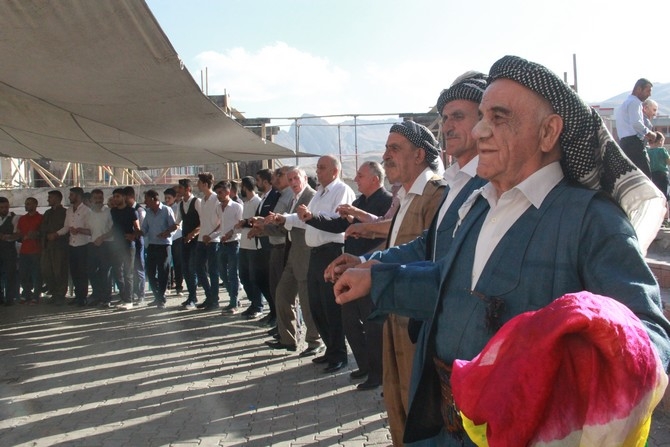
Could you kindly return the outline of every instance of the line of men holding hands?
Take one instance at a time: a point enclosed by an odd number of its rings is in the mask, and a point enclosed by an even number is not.
[[[661,223],[665,198],[625,156],[597,115],[557,76],[543,66],[509,55],[493,64],[488,75],[469,71],[441,93],[438,102],[445,151],[455,162],[442,177],[435,174],[441,148],[428,129],[410,121],[391,126],[383,161],[389,182],[401,184],[396,201],[381,187],[384,174],[378,163],[362,164],[356,177],[362,200],[339,179],[340,163],[334,156],[322,156],[317,163],[318,190],[308,187],[305,172],[296,166],[285,169],[287,202],[284,211],[259,214],[269,190],[262,199],[228,212],[238,218],[223,218],[231,202],[227,183],[212,200],[211,177],[199,177],[198,186],[205,196],[196,208],[200,219],[195,256],[182,258],[198,268],[198,278],[207,293],[203,308],[218,308],[218,277],[214,277],[211,242],[227,243],[245,227],[259,250],[261,237],[272,234],[277,242],[263,253],[270,264],[273,250],[282,250],[282,270],[270,295],[277,325],[277,340],[267,343],[270,348],[297,351],[300,310],[306,327],[304,355],[315,355],[313,362],[324,365],[328,374],[347,366],[345,332],[359,367],[351,377],[368,377],[359,389],[372,389],[383,383],[393,445],[473,445],[471,426],[461,424],[450,376],[458,361],[475,359],[500,328],[520,314],[541,309],[564,295],[585,290],[633,312],[653,355],[638,360],[647,369],[659,369],[664,378],[670,361],[670,323],[663,315],[659,288],[642,255]],[[147,268],[154,295],[159,305],[164,278],[152,272],[168,253],[151,245],[163,245],[181,221],[185,247],[197,238],[184,228],[188,210],[175,219],[171,209],[159,218],[163,205],[146,195],[147,215],[139,230],[148,240]],[[601,439],[624,439],[637,421],[618,432],[608,431]],[[258,316],[262,303],[253,300],[248,315]],[[569,396],[589,408],[588,396]],[[190,209],[189,194],[184,195],[181,208]],[[253,186],[243,184],[244,195],[253,195]],[[235,289],[228,310],[238,307]],[[183,306],[196,305],[189,286],[189,299]],[[519,438],[519,446],[539,440]],[[371,238],[368,244],[356,243],[356,238]],[[484,436],[496,438],[492,425]],[[521,424],[511,416],[507,425]],[[261,260],[253,257],[250,270]],[[381,219],[391,208],[391,219]],[[647,402],[652,410],[658,401]]]

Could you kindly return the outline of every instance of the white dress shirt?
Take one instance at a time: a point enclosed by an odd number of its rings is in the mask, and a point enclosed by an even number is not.
[[[90,229],[89,224],[89,215],[92,210],[82,203],[75,210],[73,206],[68,207],[66,211],[66,217],[64,223],[64,227],[57,231],[58,235],[62,236],[69,233],[71,227]],[[78,247],[83,246],[91,242],[91,238],[89,235],[81,234],[70,234],[69,241],[69,245],[73,247]]]
[[[469,181],[476,176],[476,172],[478,163],[478,156],[476,156],[461,169],[460,169],[458,162],[451,165],[444,173],[444,179],[449,187],[449,191],[445,200],[438,211],[438,219],[437,217],[436,227],[438,227],[455,198]]]
[[[113,224],[110,209],[104,204],[101,209],[97,211],[92,208],[89,217],[89,225],[91,233],[91,241],[94,242],[99,237],[110,232]],[[113,241],[113,235],[111,234],[105,238],[104,241]]]
[[[634,95],[630,94],[619,107],[616,109],[615,114],[617,133],[620,139],[626,137],[635,135],[642,139],[648,133],[652,131],[645,126],[642,108],[642,102]]]
[[[321,186],[318,188],[317,192],[310,202],[308,208],[313,216],[319,216],[334,219],[341,217],[335,211],[337,207],[342,204],[351,204],[356,198],[353,190],[341,180],[336,178],[325,187]],[[344,243],[344,232],[340,233],[332,233],[316,229],[309,225],[305,225],[305,243],[310,247],[317,247],[329,243]],[[286,216],[287,229],[297,226],[299,219],[297,214],[290,214]]]
[[[218,234],[221,222],[220,219],[220,215],[217,211],[219,204],[216,194],[210,192],[210,195],[195,204],[196,210],[198,212],[200,221],[200,232],[198,237],[198,241],[202,242],[204,236],[208,236],[211,238],[211,242],[219,242],[220,238],[220,233]]]
[[[482,188],[474,192],[472,197],[480,193],[488,202],[490,207],[478,237],[472,272],[472,290],[475,288],[481,274],[492,253],[502,238],[511,227],[530,206],[540,207],[542,203],[551,190],[563,179],[564,175],[559,162],[553,162],[533,174],[513,188],[505,192],[498,198],[495,188],[489,183]],[[469,199],[464,206],[470,206],[474,202]]]
[[[406,191],[404,186],[398,191],[398,195],[400,202],[399,209],[392,227],[389,242],[389,246],[394,246],[396,245],[395,241],[397,236],[405,215],[414,197],[422,195],[425,187],[429,180],[435,175],[434,171],[427,167],[420,173],[411,186],[409,191]]]
[[[228,204],[225,205],[219,201],[219,205],[217,209],[221,223],[220,229],[212,234],[216,234],[217,238],[221,239],[225,235],[230,232],[233,231],[232,237],[227,240],[221,242],[231,242],[240,240],[240,233],[233,230],[235,226],[243,217],[243,206],[232,199],[229,199]]]
[[[256,214],[257,209],[261,202],[261,198],[255,194],[252,198],[248,200],[243,202],[243,208],[242,219],[248,219],[254,217]],[[235,230],[240,233],[240,249],[257,250],[256,242],[255,238],[249,239],[247,236],[250,230],[251,229],[247,227],[245,227],[240,230]]]

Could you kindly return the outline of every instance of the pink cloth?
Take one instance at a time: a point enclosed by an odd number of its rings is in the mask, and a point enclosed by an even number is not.
[[[471,361],[458,360],[454,362],[451,380],[456,405],[461,412],[468,435],[477,445],[504,446],[535,445],[605,445],[642,446],[647,438],[652,411],[663,395],[668,382],[660,360],[640,320],[624,305],[612,299],[584,292],[563,296],[542,309],[517,316],[504,325],[476,358]]]

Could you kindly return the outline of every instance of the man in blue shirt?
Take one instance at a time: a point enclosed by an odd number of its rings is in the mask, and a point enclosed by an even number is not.
[[[645,150],[645,142],[655,138],[654,132],[645,125],[642,109],[642,103],[650,97],[653,85],[648,79],[641,78],[636,83],[632,92],[615,112],[617,131],[621,148],[628,157],[647,177],[651,178],[651,172],[649,162]]]
[[[177,227],[172,209],[162,204],[157,191],[149,190],[145,192],[145,204],[147,208],[147,212],[141,227],[141,232],[145,239],[147,252],[146,267],[146,272],[155,300],[148,305],[154,305],[161,309],[165,308],[165,293],[169,272],[169,261],[168,254],[172,243],[171,238]]]

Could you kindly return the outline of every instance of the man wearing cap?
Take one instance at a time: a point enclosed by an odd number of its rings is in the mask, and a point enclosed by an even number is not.
[[[338,302],[345,302],[369,292],[380,313],[399,312],[425,321],[420,334],[412,380],[410,409],[404,439],[408,443],[430,438],[440,445],[471,445],[459,425],[460,417],[453,413],[449,379],[451,364],[455,359],[474,359],[501,325],[523,312],[540,309],[566,293],[584,290],[614,298],[629,307],[642,321],[665,369],[670,358],[670,324],[662,315],[658,284],[642,257],[635,230],[624,210],[642,230],[646,221],[660,222],[657,207],[660,194],[647,178],[626,159],[605,128],[598,114],[585,104],[562,80],[544,67],[514,56],[506,56],[491,66],[488,85],[480,105],[481,121],[472,129],[479,149],[478,175],[489,180],[489,184],[474,192],[462,205],[450,250],[439,263],[379,264],[370,269],[348,269],[334,286]]]
[[[643,101],[647,100],[651,95],[653,84],[645,78],[641,78],[636,83],[632,92],[615,112],[617,132],[620,142],[621,148],[631,161],[647,176],[651,178],[651,173],[649,163],[645,150],[645,143],[655,138],[655,134],[650,126],[646,125],[643,110]]]
[[[437,101],[437,108],[442,118],[441,132],[444,140],[445,152],[456,160],[445,172],[444,176],[447,186],[439,208],[428,230],[412,241],[359,259],[343,255],[331,264],[325,275],[334,280],[347,268],[366,260],[372,259],[389,263],[406,263],[425,260],[436,260],[444,256],[448,250],[454,227],[458,219],[458,209],[472,191],[484,185],[486,181],[475,175],[478,161],[476,143],[471,134],[472,129],[479,119],[478,106],[486,85],[486,75],[476,72],[466,72],[454,81],[450,87],[442,91]],[[402,445],[404,426],[390,422],[392,436],[395,445]],[[420,327],[419,322],[410,320],[408,327],[412,337]]]

